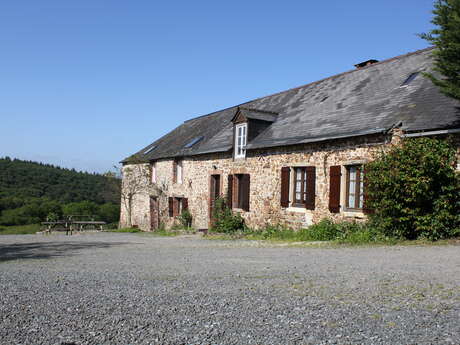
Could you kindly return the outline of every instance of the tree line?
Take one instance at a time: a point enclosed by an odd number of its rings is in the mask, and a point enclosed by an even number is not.
[[[82,172],[47,164],[4,157],[0,159],[0,225],[20,225],[37,223],[49,219],[60,219],[67,215],[95,215],[97,219],[112,223],[118,221],[120,209],[120,196],[119,179],[110,174],[101,174]]]

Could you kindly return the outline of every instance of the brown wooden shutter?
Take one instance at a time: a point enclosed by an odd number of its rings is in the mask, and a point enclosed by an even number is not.
[[[367,204],[368,201],[367,188],[368,183],[367,180],[366,166],[363,166],[363,173],[364,177],[363,186],[364,190],[363,197],[363,213],[366,214],[370,214],[374,213],[374,210],[368,207]]]
[[[182,210],[188,210],[188,198],[182,198]]]
[[[288,167],[282,167],[281,170],[281,207],[289,207],[290,181],[290,168]]]
[[[173,183],[177,183],[177,161],[175,160],[173,160]]]
[[[227,204],[228,208],[232,209],[233,207],[233,182],[234,176],[232,175],[228,175],[228,181],[227,200]]]
[[[174,215],[174,199],[173,197],[169,197],[168,199],[169,213],[169,217],[173,217]]]
[[[249,212],[250,208],[249,206],[250,204],[250,176],[249,174],[245,174],[241,176],[242,189],[241,187],[242,195],[241,194],[242,202],[242,209]]]
[[[330,212],[335,213],[340,213],[340,200],[341,178],[341,166],[330,166],[330,177],[329,200],[329,208]]]
[[[310,210],[314,210],[315,208],[316,177],[316,169],[317,168],[309,166],[311,167],[306,167],[306,193],[305,208]]]

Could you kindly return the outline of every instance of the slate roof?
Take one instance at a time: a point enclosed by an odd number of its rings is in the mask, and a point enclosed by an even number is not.
[[[313,142],[368,134],[383,133],[398,124],[407,132],[460,127],[460,103],[441,94],[438,89],[431,81],[420,74],[408,85],[400,86],[412,73],[430,70],[432,66],[432,48],[427,48],[333,76],[319,81],[247,102],[243,104],[189,120],[134,155],[141,159],[148,160],[197,155],[207,153],[228,151],[232,148],[233,126],[232,120],[239,107],[249,116],[270,118],[274,122],[247,145],[248,150]],[[201,135],[205,138],[188,149],[183,147],[188,143]],[[153,146],[157,147],[145,154]]]

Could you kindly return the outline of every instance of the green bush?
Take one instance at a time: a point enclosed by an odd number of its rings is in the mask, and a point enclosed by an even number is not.
[[[278,225],[274,226],[275,225],[267,225],[263,230],[259,231],[255,231],[252,233],[253,237],[257,238],[277,240],[295,240],[297,235],[297,233],[291,229],[285,228]]]
[[[213,232],[226,233],[234,233],[238,231],[246,231],[244,220],[239,213],[234,213],[231,209],[227,207],[226,199],[222,198],[218,198],[215,202],[213,216],[213,224],[211,229]]]
[[[445,140],[427,138],[405,139],[402,145],[393,147],[388,153],[383,153],[375,160],[366,166],[365,178],[367,183],[366,190],[367,196],[366,207],[375,210],[370,216],[372,226],[379,229],[385,236],[410,239],[426,238],[432,240],[453,237],[460,234],[460,179],[454,168],[455,147]]]
[[[330,219],[324,219],[316,224],[314,224],[305,229],[300,230],[300,237],[305,241],[328,241],[335,240],[340,235],[341,231],[340,226],[336,224]]]
[[[250,233],[248,237],[254,239],[276,240],[287,241],[303,241],[307,242],[316,241],[332,241],[338,243],[361,244],[375,242],[387,242],[392,239],[385,237],[376,229],[368,223],[364,222],[360,223],[356,222],[341,222],[335,223],[330,219],[323,219],[318,223],[297,231],[279,226],[266,226],[263,230]]]
[[[193,219],[191,214],[189,210],[183,210],[180,216],[177,217],[182,227],[186,229],[190,229],[192,225],[192,221]]]

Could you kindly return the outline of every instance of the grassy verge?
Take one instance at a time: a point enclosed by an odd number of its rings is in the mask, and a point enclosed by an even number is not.
[[[40,231],[40,224],[28,224],[30,225],[12,226],[0,226],[0,235],[10,235],[29,234],[34,234],[39,231]]]
[[[108,229],[107,231],[111,232],[124,233],[138,233],[142,231],[137,228],[123,228],[119,229]]]
[[[179,232],[169,231],[162,229],[164,230],[158,230],[151,232],[147,232],[146,234],[153,236],[171,237],[177,236],[183,234]]]
[[[367,223],[343,222],[335,223],[327,219],[325,219],[318,223],[297,231],[280,227],[268,226],[262,230],[256,231],[248,229],[231,233],[215,233],[208,235],[207,239],[231,240],[240,239],[269,241],[281,243],[317,243],[322,245],[335,246],[390,245],[435,245],[460,244],[459,239],[443,240],[433,242],[426,239],[412,240],[412,241],[394,238],[385,236]]]

